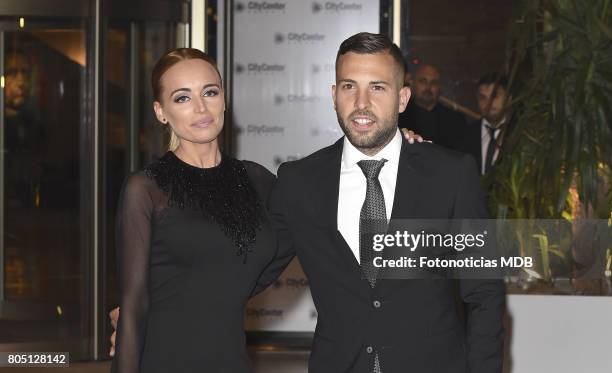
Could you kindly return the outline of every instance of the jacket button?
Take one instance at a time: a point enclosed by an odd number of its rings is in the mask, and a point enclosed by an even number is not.
[[[376,308],[380,308],[381,306],[381,302],[377,300],[373,301],[373,307]]]
[[[366,352],[369,354],[371,354],[373,351],[373,347],[371,346],[367,346],[366,348]]]

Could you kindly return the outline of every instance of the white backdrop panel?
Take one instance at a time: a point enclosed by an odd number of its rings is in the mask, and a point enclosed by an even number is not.
[[[253,1],[237,1],[234,8],[233,71],[233,119],[236,132],[236,158],[256,161],[275,173],[281,162],[301,158],[332,143],[342,136],[336,117],[331,96],[331,87],[335,80],[334,62],[340,43],[349,36],[362,31],[379,32],[379,1],[368,0],[335,2],[288,0],[275,2]],[[290,267],[273,286],[249,302],[246,312],[246,330],[268,331],[313,332],[316,321],[316,313],[305,278],[298,262],[294,261]]]

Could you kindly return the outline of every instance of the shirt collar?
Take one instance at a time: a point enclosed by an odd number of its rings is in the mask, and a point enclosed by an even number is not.
[[[483,117],[482,120],[482,122],[483,126],[493,128],[496,130],[501,128],[505,123],[506,121],[506,117],[505,117],[500,121],[498,125],[494,127],[487,119]]]
[[[361,152],[354,146],[353,146],[345,135],[343,142],[342,163],[344,167],[351,167],[356,165],[361,160],[377,160],[386,159],[389,163],[399,164],[399,160],[402,144],[402,135],[398,129],[390,142],[374,156],[369,156]]]

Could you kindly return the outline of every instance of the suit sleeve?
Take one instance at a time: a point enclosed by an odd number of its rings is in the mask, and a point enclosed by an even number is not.
[[[471,279],[459,279],[459,290],[461,298],[466,306],[467,326],[467,348],[469,369],[469,373],[498,373],[502,371],[503,359],[503,329],[502,320],[505,308],[505,287],[503,281],[499,280]],[[453,214],[453,219],[487,219],[484,195],[482,189],[475,162],[470,156],[464,155],[458,177],[458,187]]]
[[[277,251],[275,257],[266,268],[258,280],[251,296],[257,295],[259,293],[276,280],[295,256],[295,252],[293,240],[289,227],[289,216],[288,214],[290,201],[289,199],[288,176],[286,170],[286,164],[282,164],[278,170],[276,182],[270,193],[268,201],[268,211],[272,226],[276,234],[277,242]]]

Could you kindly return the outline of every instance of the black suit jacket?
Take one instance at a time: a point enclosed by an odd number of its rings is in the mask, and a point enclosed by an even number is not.
[[[276,259],[260,281],[260,287],[272,282],[296,252],[308,279],[313,299],[318,312],[318,319],[309,364],[309,373],[372,372],[374,353],[378,353],[384,373],[407,372],[439,373],[454,372],[490,373],[502,371],[502,318],[505,294],[502,281],[398,280],[379,280],[373,290],[363,278],[359,264],[337,228],[337,212],[341,159],[343,144],[341,140],[301,160],[282,164],[279,169],[277,183],[271,194],[269,205],[272,220],[278,232],[279,250]],[[486,216],[479,179],[474,162],[470,157],[427,143],[410,145],[403,141],[391,219],[410,218],[480,218]],[[455,300],[456,289],[467,308],[467,324],[459,319]]]
[[[482,134],[481,130],[482,124],[482,119],[470,122],[466,125],[465,130],[461,136],[457,146],[455,149],[469,154],[476,160],[478,167],[479,174],[482,168],[482,162],[484,155],[482,152]],[[503,155],[504,139],[507,138],[515,127],[515,121],[513,117],[501,128],[502,132],[499,136],[501,136],[500,141],[500,150],[494,165],[500,162],[502,155]]]
[[[466,119],[462,114],[450,109],[439,103],[430,111],[420,107],[415,102],[410,101],[404,112],[400,113],[398,119],[398,127],[412,130],[420,135],[425,139],[447,148],[456,150],[460,142],[462,134],[466,126]]]
[[[472,121],[466,125],[466,129],[462,137],[458,150],[462,151],[471,155],[475,160],[478,166],[479,174],[482,168],[482,161],[483,157],[482,150],[482,138],[481,131],[482,119],[476,121]]]

